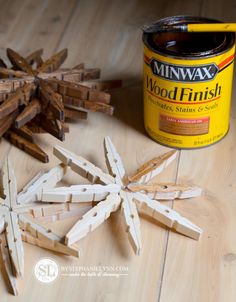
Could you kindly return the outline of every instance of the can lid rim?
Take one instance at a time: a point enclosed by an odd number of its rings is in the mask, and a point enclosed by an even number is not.
[[[154,40],[155,34],[144,33],[143,34],[143,43],[151,50],[155,53],[165,56],[178,59],[189,59],[189,60],[193,59],[202,58],[208,58],[225,53],[234,46],[235,42],[235,34],[230,32],[225,33],[225,37],[224,41],[220,47],[219,46],[212,50],[190,53],[189,54],[183,53],[184,54],[174,52],[169,50],[164,50],[163,48],[159,48],[156,44]],[[207,23],[221,23],[221,21],[209,18],[202,17],[196,16],[191,16],[179,15],[177,16],[167,17],[159,20],[154,23],[161,25],[159,26],[166,25],[185,23],[198,23],[202,22]],[[214,34],[216,33],[211,33]]]

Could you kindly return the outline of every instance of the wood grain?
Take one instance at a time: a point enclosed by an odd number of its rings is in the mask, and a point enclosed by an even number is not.
[[[198,243],[166,229],[142,216],[141,223],[141,231],[143,246],[141,256],[135,256],[126,239],[126,232],[121,226],[121,216],[112,214],[110,219],[89,236],[81,240],[78,245],[82,255],[79,260],[66,257],[28,245],[24,243],[26,257],[25,276],[20,285],[20,294],[17,298],[9,296],[1,273],[0,278],[1,302],[53,301],[90,302],[96,301],[109,302],[147,302],[219,302],[223,301],[232,302],[236,301],[236,241],[235,232],[236,224],[235,187],[236,171],[234,167],[235,150],[236,114],[233,106],[230,132],[223,141],[208,148],[192,151],[182,151],[178,161],[170,165],[163,175],[156,177],[159,182],[182,182],[202,186],[205,190],[205,196],[186,201],[165,202],[205,230],[201,239]],[[124,165],[129,176],[135,172],[140,165],[170,149],[159,145],[147,137],[143,129],[142,94],[142,55],[141,26],[162,17],[181,14],[206,15],[228,21],[235,21],[236,9],[233,0],[198,0],[194,1],[178,0],[116,1],[100,0],[96,1],[56,0],[39,1],[23,0],[0,1],[0,56],[5,60],[4,48],[9,47],[23,53],[29,53],[42,47],[46,50],[43,55],[46,59],[52,54],[68,46],[69,54],[65,65],[73,67],[84,61],[86,68],[94,66],[102,69],[102,79],[124,78],[124,88],[112,91],[112,104],[116,108],[114,117],[106,116],[96,113],[89,113],[91,119],[71,124],[69,133],[62,146],[88,159],[105,170],[102,144],[104,136],[110,135],[124,161]],[[90,266],[99,265],[128,266],[128,275],[117,278],[84,278],[61,276],[53,284],[41,285],[33,276],[32,269],[36,262],[43,257],[51,257],[61,265]],[[55,165],[58,161],[52,154],[52,146],[58,144],[58,140],[46,134],[35,135],[35,139],[50,156],[50,163],[43,165],[9,144],[5,140],[1,140],[0,165],[8,153],[14,165],[19,190],[36,174]],[[77,219],[72,218],[47,225],[55,231],[65,234]],[[83,180],[70,173],[64,180],[65,185],[76,185]]]
[[[236,279],[236,269],[235,265],[236,255],[236,239],[234,235],[236,209],[235,204],[235,182],[236,172],[233,167],[233,163],[235,155],[235,133],[236,129],[235,120],[235,114],[236,106],[233,100],[235,95],[235,79],[233,86],[234,86],[231,112],[230,130],[227,136],[220,142],[213,146],[199,150],[191,151],[182,151],[179,166],[178,181],[189,180],[189,174],[192,182],[206,189],[204,198],[197,198],[195,202],[193,200],[188,203],[179,202],[174,202],[174,209],[184,214],[188,213],[190,219],[197,222],[204,229],[204,234],[198,246],[193,242],[188,241],[184,238],[177,238],[176,234],[170,233],[167,248],[165,269],[163,277],[163,284],[160,297],[160,301],[186,302],[191,301],[195,302],[200,301],[234,301],[236,297],[236,290],[232,285]],[[203,1],[200,14],[226,21],[235,19],[236,9],[231,0],[224,4],[222,1]]]

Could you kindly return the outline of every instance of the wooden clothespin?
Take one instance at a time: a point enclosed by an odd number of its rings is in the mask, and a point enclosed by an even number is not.
[[[1,173],[1,185],[3,198],[0,204],[0,212],[1,220],[0,224],[2,225],[1,231],[1,250],[3,262],[8,279],[10,283],[11,289],[14,294],[18,292],[16,284],[16,276],[23,276],[24,270],[24,253],[23,246],[21,238],[21,234],[18,222],[18,217],[16,213],[12,210],[16,203],[17,193],[16,182],[14,174],[8,158],[7,158],[3,166]]]
[[[37,68],[41,66],[43,63],[42,55],[43,53],[43,49],[39,49],[35,51],[27,56],[25,59],[28,64],[32,66],[33,65],[36,63]]]
[[[12,64],[11,68],[7,66],[4,61],[0,59],[0,92],[0,137],[3,136],[11,143],[27,153],[44,162],[48,162],[48,156],[34,141],[32,135],[25,135],[25,131],[17,130],[24,126],[35,125],[34,129],[38,129],[37,133],[41,133],[42,129],[60,140],[64,140],[65,134],[68,130],[68,126],[64,124],[65,119],[86,119],[88,115],[88,111],[93,111],[102,112],[111,115],[115,109],[110,104],[111,95],[103,90],[116,88],[122,83],[119,81],[107,81],[95,82],[100,76],[100,69],[96,68],[86,69],[83,63],[78,65],[71,69],[67,68],[59,69],[67,57],[67,49],[64,49],[54,55],[50,58],[44,61],[42,58],[43,49],[39,49],[25,57],[13,50],[8,48],[7,55]],[[90,80],[94,82],[90,86]]]
[[[171,151],[161,156],[150,161],[139,169],[135,174],[130,177],[127,176],[120,156],[109,137],[106,137],[104,142],[106,162],[110,174],[105,173],[100,169],[85,159],[72,153],[58,146],[54,148],[54,154],[66,165],[70,166],[75,172],[89,180],[93,184],[89,185],[77,185],[69,187],[63,187],[52,189],[44,189],[42,195],[42,200],[55,203],[69,203],[73,202],[80,203],[97,200],[101,200],[98,204],[86,213],[71,229],[65,236],[65,242],[68,246],[79,240],[101,224],[115,211],[121,206],[127,234],[135,253],[139,253],[141,249],[141,240],[140,221],[138,213],[139,210],[145,210],[148,215],[167,226],[174,229],[178,232],[194,239],[198,239],[202,233],[201,229],[175,211],[170,208],[165,206],[158,201],[159,197],[163,199],[172,198],[188,198],[197,196],[201,194],[200,188],[179,185],[159,184],[158,185],[148,184],[153,177],[162,172],[176,157],[176,151]],[[132,180],[137,181],[132,184]]]
[[[41,65],[37,70],[38,73],[47,72],[52,72],[58,69],[63,63],[67,57],[68,53],[67,49],[64,49],[62,50],[44,62]]]
[[[38,203],[42,196],[43,188],[51,188],[57,184],[65,174],[66,168],[63,164],[57,166],[46,173],[42,173],[36,177],[24,188],[22,192],[17,195],[17,185],[13,169],[8,157],[4,163],[1,173],[1,183],[0,216],[0,251],[3,267],[3,272],[10,287],[11,291],[14,295],[18,294],[17,280],[19,276],[23,276],[24,270],[24,252],[22,240],[34,245],[68,255],[79,257],[79,253],[77,249],[65,245],[63,236],[58,236],[35,220],[37,216],[49,218],[55,218],[55,215],[60,214],[59,218],[65,218],[71,213],[81,214],[78,209],[66,207],[59,209],[60,205],[42,204]]]
[[[15,92],[15,94],[8,98],[7,101],[6,101],[0,105],[0,119],[4,118],[5,117],[16,110],[19,106],[25,104],[26,106],[29,102],[30,97],[31,97],[34,92],[36,88],[35,84],[33,83],[27,83],[22,87],[18,88]]]

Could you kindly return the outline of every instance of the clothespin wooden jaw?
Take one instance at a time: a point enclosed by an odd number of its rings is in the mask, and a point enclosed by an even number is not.
[[[54,202],[81,203],[91,201],[100,201],[97,205],[86,213],[72,228],[65,236],[67,245],[72,244],[85,236],[100,225],[109,217],[111,213],[121,208],[124,220],[125,227],[131,244],[136,254],[140,253],[141,247],[141,239],[140,222],[138,210],[146,209],[147,214],[167,226],[175,229],[179,232],[194,239],[198,239],[202,231],[196,226],[180,215],[171,209],[162,205],[159,200],[173,199],[177,198],[181,199],[199,196],[201,192],[200,188],[188,186],[169,184],[153,184],[149,183],[154,177],[162,172],[177,156],[177,152],[173,150],[166,153],[144,164],[136,173],[129,177],[127,176],[121,158],[112,142],[110,138],[106,137],[104,141],[104,145],[106,162],[109,174],[105,173],[100,169],[85,159],[72,153],[58,146],[54,148],[54,154],[66,165],[70,166],[73,171],[86,178],[93,184],[89,185],[80,185],[44,190],[42,196],[44,202]]]
[[[121,81],[99,81],[100,69],[96,68],[86,69],[83,64],[79,64],[73,68],[67,68],[59,69],[66,59],[68,51],[65,48],[45,61],[42,58],[42,49],[37,50],[26,57],[23,57],[14,50],[7,48],[7,55],[12,65],[10,69],[0,58],[0,76],[3,80],[0,79],[0,94],[0,137],[4,136],[11,143],[27,153],[43,162],[49,162],[48,155],[34,142],[33,133],[38,133],[47,132],[62,141],[65,139],[65,134],[69,129],[66,121],[71,120],[86,119],[89,111],[100,112],[111,115],[113,114],[114,109],[111,105],[111,96],[106,89],[113,89],[121,86]]]
[[[5,161],[1,173],[0,181],[2,192],[0,200],[0,252],[11,289],[12,293],[17,294],[17,278],[23,274],[24,264],[24,253],[22,241],[61,253],[78,257],[80,253],[72,245],[98,227],[115,212],[121,209],[124,225],[131,245],[135,253],[139,254],[142,248],[141,231],[141,225],[138,211],[144,211],[147,215],[182,234],[197,240],[202,233],[201,229],[172,209],[162,204],[159,200],[176,199],[183,199],[198,196],[202,191],[198,188],[185,185],[165,184],[153,184],[151,180],[165,169],[176,157],[176,151],[171,151],[146,163],[132,176],[128,178],[120,156],[110,138],[106,137],[104,141],[105,156],[109,174],[103,171],[84,158],[58,146],[54,148],[54,153],[63,163],[44,173],[40,173],[17,194],[17,188],[15,175],[9,159]],[[40,220],[49,221],[74,216],[81,217],[64,236],[58,236],[40,224]],[[67,167],[89,180],[91,184],[78,184],[67,187],[55,187],[67,172]]]
[[[8,281],[11,291],[14,295],[18,294],[17,280],[19,276],[23,276],[24,270],[24,252],[22,240],[35,245],[61,253],[74,256],[79,258],[79,253],[77,249],[66,246],[63,242],[63,238],[46,229],[46,228],[33,220],[30,216],[31,212],[40,208],[41,213],[45,216],[48,211],[48,217],[57,213],[58,209],[51,205],[38,204],[38,200],[41,199],[43,188],[55,186],[57,182],[61,180],[66,171],[66,167],[62,164],[53,168],[48,172],[39,174],[25,187],[21,193],[17,195],[17,187],[15,175],[10,160],[6,157],[1,172],[0,179],[1,186],[0,211],[0,254],[3,265],[3,271]],[[61,214],[70,210],[65,208]]]

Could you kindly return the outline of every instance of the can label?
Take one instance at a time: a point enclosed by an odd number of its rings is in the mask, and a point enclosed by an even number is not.
[[[220,140],[227,133],[229,125],[230,105],[232,87],[233,67],[235,47],[233,47],[227,51],[213,57],[190,59],[170,57],[155,53],[145,46],[144,51],[144,117],[145,127],[150,136],[159,142],[173,147],[186,148],[194,148],[206,146]]]

